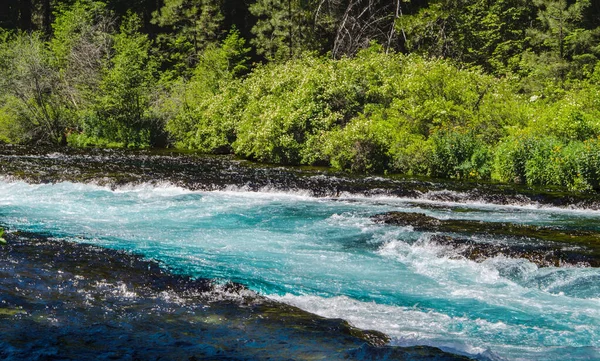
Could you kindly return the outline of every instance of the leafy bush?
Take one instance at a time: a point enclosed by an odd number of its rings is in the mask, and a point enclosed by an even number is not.
[[[342,128],[338,128],[325,134],[320,141],[320,149],[324,158],[327,159],[330,165],[338,169],[347,170],[352,172],[369,173],[381,173],[388,169],[391,159],[388,151],[389,147],[389,133],[381,123],[376,123],[364,117],[361,117],[354,120],[346,126]]]
[[[463,179],[470,178],[485,179],[489,178],[490,170],[490,157],[486,147],[472,132],[460,129],[438,132],[432,136],[432,148],[428,164],[429,170],[429,174],[436,177],[456,178]]]
[[[376,46],[362,52],[354,59],[345,59],[338,61],[308,56],[281,64],[271,64],[256,69],[244,82],[243,86],[248,95],[246,103],[239,116],[240,122],[236,129],[236,140],[233,145],[234,151],[238,154],[261,161],[292,164],[302,163],[307,164],[319,163],[328,160],[329,156],[321,152],[319,145],[323,133],[345,127],[361,114],[369,104],[391,101],[395,86],[393,82],[401,72],[401,55],[385,56]]]
[[[505,83],[476,71],[460,69],[444,60],[427,60],[414,56],[408,56],[404,64],[405,68],[402,75],[399,79],[399,88],[390,106],[390,115],[399,119],[401,125],[408,127],[410,132],[422,134],[425,138],[439,130],[443,130],[455,127],[470,127],[479,133],[490,133],[501,130],[503,126],[510,125],[520,122],[521,113],[515,113],[516,107],[501,107],[497,104],[507,103],[512,105],[519,99],[509,92]]]
[[[529,125],[532,131],[540,135],[548,135],[556,137],[566,142],[575,140],[582,141],[600,136],[600,86],[590,83],[582,88],[569,90],[560,100],[549,99],[538,103],[535,114],[532,115]]]
[[[511,182],[526,183],[530,185],[553,185],[566,187],[573,190],[600,190],[600,144],[599,140],[573,141],[566,144],[555,137],[536,137],[528,135],[506,137],[496,148],[495,167],[495,179],[505,182]]]
[[[559,162],[563,158],[562,151],[564,144],[555,138],[549,137],[537,137],[529,140],[529,146],[525,162],[525,178],[528,185],[555,185],[561,183],[561,177],[562,169]]]
[[[237,30],[233,29],[224,41],[219,46],[211,45],[202,55],[190,81],[180,79],[172,84],[170,93],[163,97],[160,109],[164,116],[168,121],[165,127],[177,147],[195,149],[210,153],[231,152],[231,145],[235,139],[234,125],[239,118],[240,108],[245,103],[246,92],[242,90],[242,83],[236,78],[247,73],[248,54],[249,49],[245,47],[245,42]]]
[[[600,139],[595,139],[593,140],[585,141],[583,147],[579,164],[579,171],[582,179],[588,187],[596,191],[600,190]]]
[[[493,178],[502,182],[526,183],[526,163],[529,158],[533,142],[533,138],[527,134],[517,134],[504,138],[498,145],[495,150],[494,167],[494,171]]]
[[[201,62],[193,78],[172,88],[170,100],[165,103],[171,115],[166,128],[179,146],[213,152],[232,151],[241,156],[264,162],[291,164],[326,164],[342,169],[364,172],[398,171],[413,174],[485,179],[490,177],[491,152],[481,139],[494,143],[506,134],[506,126],[524,124],[528,109],[519,97],[511,93],[507,83],[471,70],[462,70],[443,60],[425,60],[419,57],[385,53],[375,44],[351,59],[334,60],[307,55],[287,62],[256,67],[246,78],[216,83],[211,71]]]
[[[574,141],[561,148],[559,152],[554,151],[553,157],[547,161],[547,164],[554,169],[554,184],[566,187],[572,190],[588,190],[590,187],[585,179],[581,176],[581,160],[584,153],[584,142]]]

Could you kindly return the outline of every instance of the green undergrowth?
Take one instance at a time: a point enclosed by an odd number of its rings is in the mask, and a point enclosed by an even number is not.
[[[106,8],[96,3],[82,3],[59,15],[54,26],[55,36],[50,42],[35,34],[0,32],[0,141],[11,143],[55,143],[77,147],[130,148],[138,149],[166,146],[215,154],[229,154],[263,163],[309,166],[325,166],[354,173],[399,174],[461,180],[492,181],[592,192],[600,190],[600,63],[583,78],[531,88],[530,80],[509,72],[501,76],[485,73],[481,68],[442,58],[428,58],[421,55],[396,53],[375,43],[351,57],[334,58],[307,52],[287,60],[250,65],[246,40],[233,28],[223,40],[206,47],[184,77],[162,71],[151,53],[151,40],[141,32],[140,19],[133,15],[123,18],[119,28],[97,34],[91,14],[106,14]],[[82,50],[68,40],[77,35],[78,41],[95,47],[103,55],[83,69],[66,55]],[[29,89],[37,78],[40,86]]]
[[[0,20],[0,142],[41,145],[137,149],[173,147],[215,154],[228,154],[265,163],[307,166],[324,166],[355,173],[393,173],[460,180],[493,181],[592,192],[600,191],[600,7],[591,0],[481,1],[404,1],[401,18],[394,2],[359,2],[349,6],[307,1],[289,2],[266,0],[239,2],[203,0],[201,6],[190,0],[125,2],[113,0],[22,1]]]
[[[549,185],[580,191],[600,190],[600,87],[594,79],[600,78],[600,66],[592,78],[568,90],[553,91],[551,95],[524,93],[516,84],[519,79],[506,77],[499,79],[472,68],[463,68],[443,59],[425,59],[416,55],[386,54],[374,44],[351,59],[334,60],[309,55],[283,63],[272,63],[258,67],[244,78],[221,83],[215,92],[199,96],[194,78],[180,89],[179,105],[165,126],[176,146],[211,153],[229,153],[260,162],[293,165],[323,165],[358,173],[393,173],[465,180],[487,180],[530,185]]]

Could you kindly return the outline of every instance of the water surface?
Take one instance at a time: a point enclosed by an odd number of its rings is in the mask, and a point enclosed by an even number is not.
[[[12,179],[0,180],[0,222],[10,228],[51,234],[58,238],[136,252],[159,262],[175,272],[191,276],[238,282],[263,295],[323,316],[346,319],[356,327],[382,331],[391,337],[393,346],[430,345],[473,356],[484,356],[489,359],[524,360],[600,360],[600,269],[587,267],[539,267],[525,260],[497,257],[477,263],[459,256],[451,249],[428,242],[431,233],[414,231],[411,227],[394,227],[374,223],[370,216],[388,211],[420,212],[440,219],[457,218],[474,220],[557,226],[567,229],[600,230],[600,212],[583,209],[568,209],[532,204],[498,205],[482,202],[445,202],[429,197],[372,197],[344,194],[328,197],[316,197],[306,192],[251,191],[235,186],[216,191],[191,191],[168,183],[132,185],[111,188],[82,183],[30,184]],[[512,239],[488,237],[485,242],[516,242]]]

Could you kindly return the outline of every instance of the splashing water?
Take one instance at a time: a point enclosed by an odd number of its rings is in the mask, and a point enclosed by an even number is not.
[[[459,257],[447,248],[428,242],[430,234],[415,231],[410,227],[393,227],[373,223],[369,216],[392,210],[424,213],[437,218],[455,218],[540,225],[549,225],[600,230],[599,212],[525,206],[500,206],[488,204],[457,204],[425,199],[374,198],[346,195],[340,198],[314,198],[301,193],[249,192],[238,189],[210,192],[190,191],[167,184],[132,186],[112,190],[99,186],[69,183],[32,185],[17,181],[1,180],[0,185],[0,222],[10,228],[51,234],[55,237],[132,251],[157,260],[174,271],[188,275],[239,282],[264,295],[326,317],[344,318],[357,327],[378,330],[390,335],[395,345],[429,345],[452,351],[495,359],[520,360],[600,360],[600,269],[587,267],[539,268],[526,260],[497,257],[478,263]]]

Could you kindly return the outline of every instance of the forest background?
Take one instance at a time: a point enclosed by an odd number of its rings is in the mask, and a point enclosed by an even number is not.
[[[0,3],[0,141],[11,143],[45,143],[83,147],[178,147],[210,153],[230,153],[256,161],[290,165],[325,165],[352,172],[389,173],[560,186],[575,190],[600,191],[600,1],[584,0],[106,0],[6,0]]]

